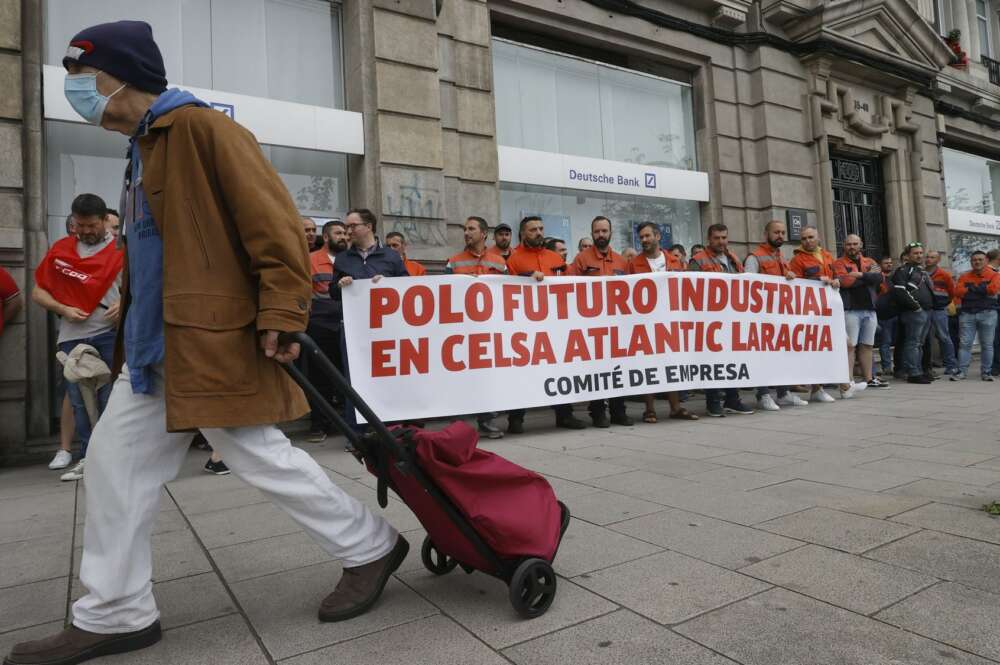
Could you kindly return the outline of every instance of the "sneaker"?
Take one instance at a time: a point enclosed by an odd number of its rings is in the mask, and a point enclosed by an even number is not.
[[[794,392],[790,392],[783,396],[777,398],[777,404],[780,406],[808,406],[808,401],[804,400],[795,393]]]
[[[830,403],[835,402],[835,399],[831,396],[822,388],[811,394],[810,401],[813,401],[825,403]]]
[[[951,381],[962,381],[967,379],[966,375],[960,371],[958,371],[949,377]]]
[[[707,405],[707,415],[710,417],[725,417],[725,414],[722,405],[717,403],[711,403]]]
[[[324,441],[327,437],[327,431],[318,429],[310,432],[306,437],[306,441],[310,443],[320,443]]]
[[[757,400],[758,408],[765,411],[779,411],[780,408],[771,395],[767,394],[762,396]]]
[[[204,467],[204,471],[217,475],[227,475],[231,473],[227,466],[222,460],[214,462],[209,458]]]
[[[70,465],[72,461],[72,456],[70,452],[65,450],[60,449],[49,464],[48,468],[52,470],[64,469]]]
[[[926,385],[933,383],[931,379],[925,375],[918,375],[916,376],[912,376],[907,378],[907,383],[913,384]]]
[[[992,375],[986,374],[981,377],[982,381],[989,382],[994,382],[994,378]]]
[[[856,394],[865,390],[868,386],[867,382],[852,382],[846,390],[842,389],[840,390],[842,399],[852,399]]]
[[[492,418],[478,421],[478,431],[489,439],[498,439],[503,438],[504,434],[502,430],[495,424]]]
[[[83,479],[84,473],[85,459],[79,461],[77,465],[70,471],[60,476],[60,481],[78,481]]]
[[[881,379],[877,377],[866,383],[868,388],[889,388],[890,384],[881,380]]]
[[[738,400],[734,403],[724,405],[725,413],[744,415],[750,415],[756,412],[755,410],[747,406]]]

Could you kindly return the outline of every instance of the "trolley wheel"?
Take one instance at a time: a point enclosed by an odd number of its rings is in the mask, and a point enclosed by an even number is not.
[[[509,587],[509,598],[513,607],[522,617],[530,619],[540,616],[548,610],[554,599],[556,592],[557,581],[555,572],[550,564],[544,560],[536,558],[525,559],[518,567],[513,574]]]
[[[421,559],[426,569],[436,575],[443,575],[449,573],[458,565],[457,561],[439,550],[430,539],[426,535],[421,548]]]

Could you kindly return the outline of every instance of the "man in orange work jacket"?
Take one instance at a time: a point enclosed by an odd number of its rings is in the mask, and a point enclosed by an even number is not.
[[[591,221],[591,236],[595,244],[579,252],[567,271],[567,275],[574,276],[596,277],[626,274],[628,267],[627,261],[610,247],[612,232],[610,219],[599,215]],[[589,407],[589,411],[594,427],[607,428],[612,424],[627,426],[634,425],[626,413],[624,396],[615,398],[591,400]]]
[[[744,266],[745,272],[771,275],[791,279],[795,277],[781,251],[787,236],[787,229],[785,223],[779,220],[771,220],[765,227],[765,240],[747,256]],[[757,387],[756,396],[758,408],[768,411],[779,411],[781,406],[806,406],[808,403],[790,390],[788,386],[776,386],[777,401],[771,396],[769,387]]]
[[[539,216],[528,216],[521,220],[519,227],[520,243],[512,252],[507,261],[507,267],[510,275],[529,276],[541,282],[547,277],[555,276],[566,269],[565,263],[558,253],[544,248],[544,224]],[[553,405],[556,416],[556,427],[569,429],[584,429],[587,424],[573,415],[572,404]],[[516,434],[523,433],[523,423],[525,408],[508,411],[508,433]]]
[[[990,268],[987,264],[987,255],[981,251],[974,251],[970,257],[972,269],[960,276],[955,288],[955,302],[961,306],[959,321],[960,333],[960,346],[958,356],[958,373],[952,375],[951,380],[965,380],[971,359],[971,352],[973,343],[978,333],[981,349],[981,377],[983,381],[993,381],[991,370],[993,355],[993,343],[996,330],[998,317],[996,308],[1000,291],[1000,274]]]
[[[723,224],[712,224],[708,230],[708,246],[693,254],[688,269],[694,271],[729,273],[743,273],[743,265],[739,260],[728,248],[728,227]],[[707,410],[710,417],[725,417],[726,413],[746,415],[753,414],[754,410],[743,404],[737,388],[726,388],[724,392],[725,399],[723,404],[721,389],[705,389]]]
[[[402,259],[409,276],[414,277],[426,275],[427,271],[423,265],[416,261],[408,259],[406,252],[407,243],[403,234],[396,231],[388,233],[385,237],[385,245],[399,253]]]
[[[482,275],[507,275],[507,266],[502,256],[497,252],[486,247],[486,240],[489,230],[486,220],[476,216],[471,216],[465,221],[464,230],[465,249],[449,259],[444,270],[444,274],[457,274],[475,277]],[[477,420],[479,431],[491,439],[503,438],[503,432],[494,422],[495,413],[490,412],[477,414]]]

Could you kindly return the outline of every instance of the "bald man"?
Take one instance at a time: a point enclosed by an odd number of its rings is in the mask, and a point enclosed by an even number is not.
[[[848,370],[853,374],[856,359],[860,363],[866,387],[881,388],[889,386],[872,374],[872,357],[877,321],[875,303],[883,280],[880,264],[862,254],[863,240],[857,235],[851,234],[846,237],[844,243],[844,255],[834,263],[835,274],[840,283],[840,293],[844,304],[847,335]]]

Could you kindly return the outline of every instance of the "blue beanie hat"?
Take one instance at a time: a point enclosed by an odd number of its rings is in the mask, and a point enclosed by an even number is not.
[[[161,95],[166,89],[167,82],[165,69],[160,51],[153,38],[151,26],[145,22],[124,20],[96,25],[83,30],[73,37],[62,62],[65,68],[71,63],[90,66],[105,72],[140,90]]]

